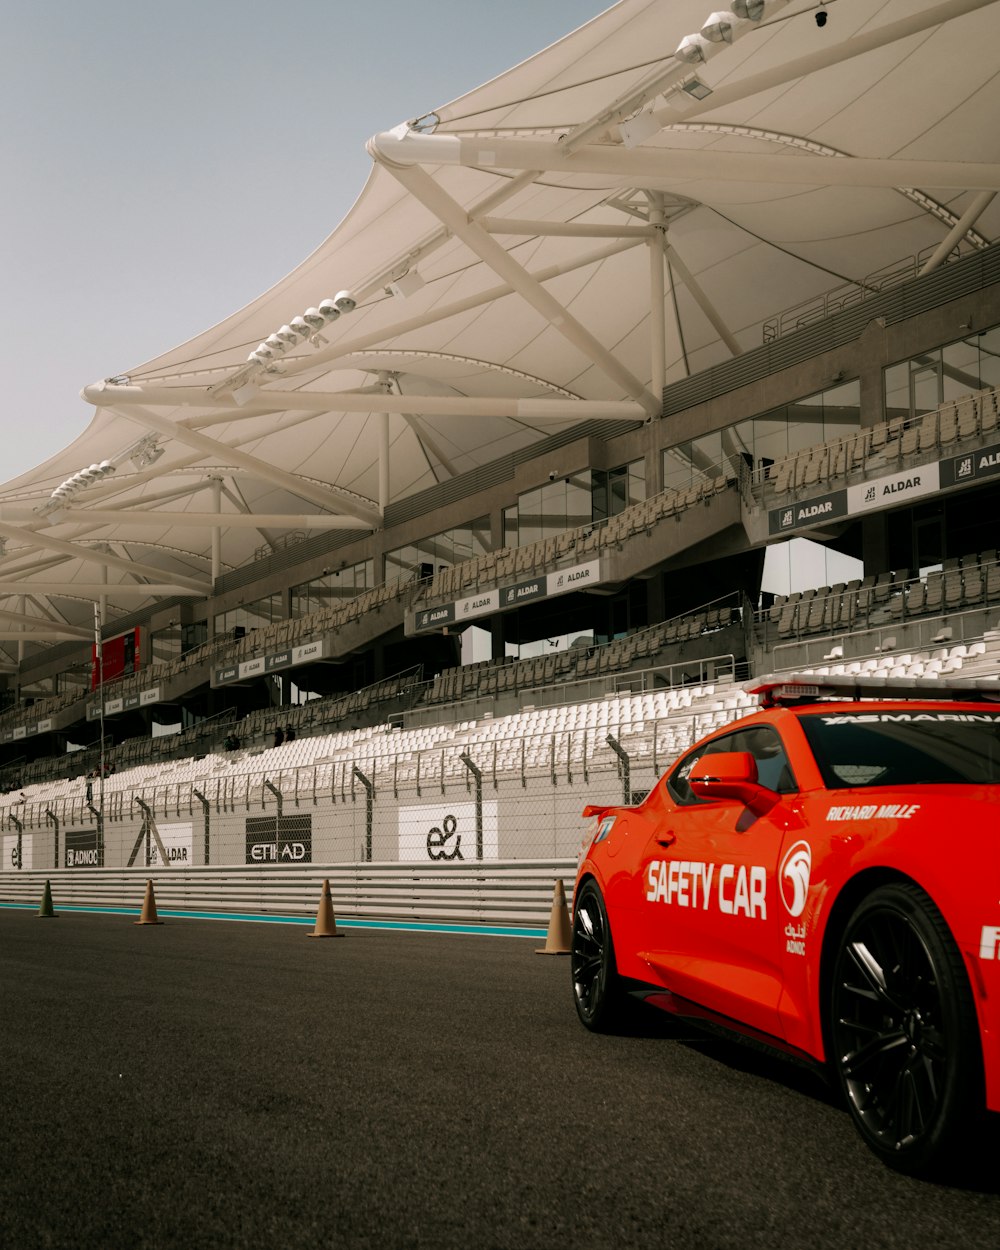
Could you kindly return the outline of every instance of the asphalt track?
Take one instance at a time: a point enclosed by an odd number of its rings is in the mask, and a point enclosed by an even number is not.
[[[5,1247],[468,1247],[810,1247],[990,1247],[1000,1245],[1000,1181],[996,1137],[982,1143],[984,1166],[971,1182],[946,1186],[911,1180],[885,1169],[861,1146],[847,1117],[813,1075],[733,1043],[683,1030],[656,1012],[630,1036],[593,1037],[578,1024],[570,1002],[567,959],[535,956],[533,941],[354,930],[342,940],[310,941],[301,927],[177,920],[156,928],[136,928],[129,917],[65,913],[52,921],[0,908],[0,1243]]]

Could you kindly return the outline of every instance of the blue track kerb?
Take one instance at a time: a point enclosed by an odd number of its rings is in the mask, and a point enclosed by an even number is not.
[[[468,925],[428,922],[358,920],[337,918],[337,929],[360,929],[490,936],[521,937],[542,940],[546,938],[546,929],[520,927]],[[241,922],[301,925],[313,926],[316,922],[312,918],[304,917],[188,910],[173,910],[157,907],[158,916],[169,918],[186,918]],[[87,913],[138,916],[142,913],[140,908],[115,907],[60,906],[55,913]],[[0,902],[0,908],[38,912],[37,904]]]

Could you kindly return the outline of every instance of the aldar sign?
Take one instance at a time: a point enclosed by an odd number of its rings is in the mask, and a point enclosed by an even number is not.
[[[193,864],[193,824],[189,822],[166,824],[157,822],[157,830],[171,866],[188,867]],[[147,836],[147,867],[160,867],[160,857],[154,838]]]
[[[399,861],[404,862],[477,862],[476,803],[451,803],[443,800],[433,805],[399,808]],[[499,858],[498,839],[498,805],[496,801],[483,801],[482,806],[482,858],[492,860]]]

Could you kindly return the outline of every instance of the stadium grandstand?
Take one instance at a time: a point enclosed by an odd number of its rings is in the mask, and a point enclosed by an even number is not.
[[[626,0],[479,89],[370,138],[371,174],[347,217],[303,264],[255,301],[197,337],[141,365],[109,361],[109,376],[83,387],[94,418],[66,450],[0,489],[0,900],[36,900],[47,878],[64,902],[106,907],[140,899],[142,880],[154,877],[162,908],[278,915],[307,913],[327,875],[341,914],[361,920],[537,927],[547,916],[554,878],[572,878],[586,802],[637,800],[687,744],[752,707],[743,680],[770,671],[1000,676],[1000,175],[993,130],[1000,108],[1000,6],[993,0],[734,0],[721,12],[701,0]]]

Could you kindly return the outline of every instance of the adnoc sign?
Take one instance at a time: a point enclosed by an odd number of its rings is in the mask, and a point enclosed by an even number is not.
[[[437,629],[519,606],[523,604],[572,592],[599,583],[601,579],[600,560],[596,559],[585,563],[538,576],[493,590],[485,591],[456,601],[418,610],[414,618],[413,632]]]

